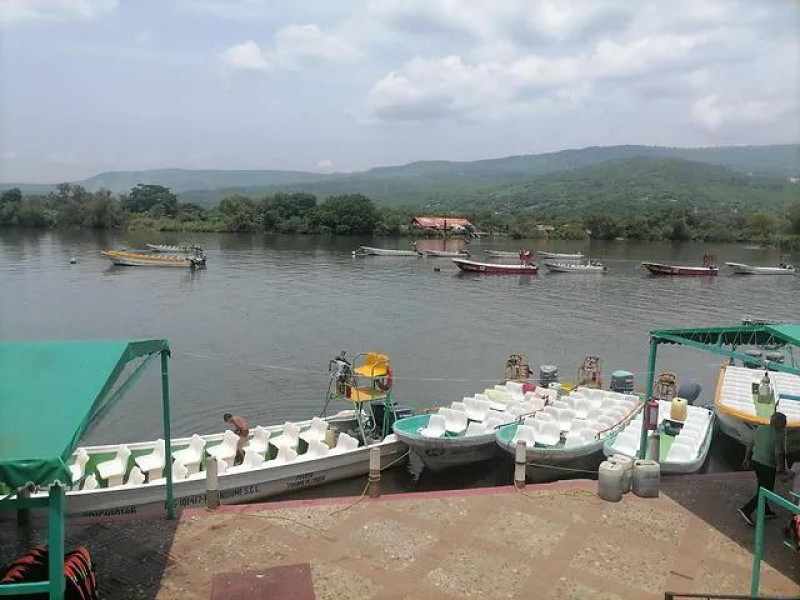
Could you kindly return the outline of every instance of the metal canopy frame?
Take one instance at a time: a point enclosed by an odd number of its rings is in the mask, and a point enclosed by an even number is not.
[[[128,342],[118,362],[108,375],[105,384],[90,410],[87,429],[97,423],[125,394],[154,359],[159,355],[161,360],[161,379],[165,456],[171,456],[171,447],[168,362],[170,354],[168,340],[144,340]],[[33,481],[39,486],[49,486],[49,496],[33,498],[10,498],[0,499],[0,510],[48,509],[48,540],[49,556],[47,581],[29,583],[0,585],[0,596],[15,596],[23,594],[46,593],[50,600],[64,600],[65,582],[63,571],[65,535],[65,486],[60,480],[50,481]],[[166,510],[168,519],[174,519],[175,515],[172,469],[166,468]],[[145,359],[127,376],[120,380],[126,365],[139,358]],[[77,445],[81,433],[80,428],[74,434],[71,447],[66,450],[71,454]],[[110,392],[119,384],[115,392]]]

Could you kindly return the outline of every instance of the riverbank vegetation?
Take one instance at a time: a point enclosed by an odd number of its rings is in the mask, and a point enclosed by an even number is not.
[[[414,214],[434,212],[443,216],[465,216],[476,225],[478,231],[507,235],[515,238],[608,239],[739,242],[756,242],[790,248],[800,248],[800,196],[789,203],[787,210],[773,209],[759,201],[751,211],[743,204],[735,210],[720,211],[714,203],[693,203],[685,198],[643,203],[638,209],[626,202],[627,209],[621,212],[589,204],[582,210],[555,210],[551,204],[501,210],[475,209],[457,212],[423,208],[378,208],[370,198],[360,194],[347,194],[320,199],[309,193],[276,193],[254,198],[241,194],[228,195],[213,209],[182,202],[168,188],[157,185],[135,185],[128,194],[115,195],[106,190],[91,192],[76,184],[58,184],[56,193],[24,195],[17,189],[6,190],[0,197],[0,225],[45,228],[128,229],[185,232],[257,232],[291,234],[380,235],[427,235],[409,227]]]

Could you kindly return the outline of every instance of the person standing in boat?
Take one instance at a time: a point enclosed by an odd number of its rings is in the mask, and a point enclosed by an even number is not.
[[[530,251],[525,249],[521,249],[519,253],[519,259],[521,264],[526,265],[530,265],[531,253]]]
[[[756,428],[752,442],[747,446],[744,460],[742,466],[746,469],[753,468],[757,478],[757,487],[755,495],[738,511],[741,517],[750,525],[754,525],[752,518],[753,511],[757,508],[759,489],[762,487],[769,491],[774,491],[775,482],[777,473],[783,476],[786,472],[785,441],[786,416],[782,413],[777,412],[772,415],[769,425],[761,425]],[[772,518],[776,516],[769,503],[765,503],[765,518]]]
[[[244,457],[244,448],[247,442],[250,430],[248,422],[244,417],[237,415],[233,415],[229,413],[225,413],[223,417],[224,421],[232,427],[234,432],[239,438],[237,445],[237,451],[235,460],[235,464],[238,464],[242,462]]]

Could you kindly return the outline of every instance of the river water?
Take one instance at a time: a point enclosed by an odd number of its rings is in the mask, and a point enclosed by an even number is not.
[[[350,256],[359,244],[407,249],[409,240],[225,234],[197,234],[191,240],[207,249],[208,268],[199,271],[114,267],[99,252],[114,246],[144,247],[144,243],[176,243],[182,236],[147,232],[41,232],[0,229],[0,339],[9,340],[168,338],[172,350],[171,373],[173,436],[221,431],[223,412],[242,413],[254,424],[308,418],[320,410],[326,392],[328,360],[345,348],[350,356],[370,349],[390,354],[395,375],[394,399],[419,409],[454,400],[481,390],[502,378],[504,361],[511,352],[528,355],[532,366],[556,364],[563,380],[573,380],[584,355],[601,356],[606,380],[616,368],[632,371],[643,386],[650,329],[739,324],[743,316],[797,321],[800,316],[800,277],[735,277],[723,271],[717,278],[653,278],[642,269],[641,260],[700,265],[705,252],[714,252],[720,261],[773,265],[781,258],[776,250],[730,245],[611,242],[560,242],[483,239],[469,245],[474,257],[481,257],[483,248],[579,251],[608,263],[608,275],[478,276],[461,274],[449,260]],[[159,368],[151,368],[129,395],[83,441],[87,443],[132,441],[160,437]],[[686,348],[659,351],[657,370],[675,370],[681,380],[693,378],[705,387],[700,401],[712,401],[720,358]],[[412,465],[395,476],[395,487],[421,489],[511,481],[505,466],[435,477]],[[739,449],[722,441],[715,444],[710,469],[731,469],[740,458]]]

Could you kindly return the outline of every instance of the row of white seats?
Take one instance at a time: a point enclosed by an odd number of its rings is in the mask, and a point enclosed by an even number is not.
[[[470,435],[477,435],[490,432],[502,425],[513,422],[517,417],[510,413],[491,410],[482,421],[468,421],[464,412],[443,407],[436,413],[430,415],[427,425],[421,428],[418,432],[421,436],[436,438],[443,437],[448,433]]]

